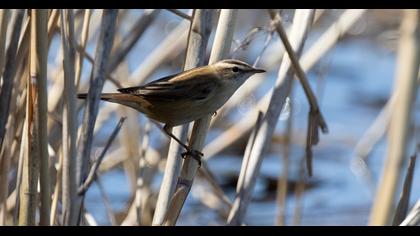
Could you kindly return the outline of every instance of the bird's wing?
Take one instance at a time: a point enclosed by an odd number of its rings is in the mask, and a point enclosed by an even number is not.
[[[126,88],[122,88],[117,91],[123,93],[127,93],[140,96],[150,100],[169,101],[192,100],[203,100],[210,97],[211,93],[214,93],[218,85],[217,81],[210,78],[206,79],[194,80],[185,80],[172,79],[177,75],[173,75],[149,83],[145,85],[141,86]]]
[[[175,77],[179,74],[176,74],[168,76],[162,78],[151,82],[145,85],[130,87],[122,88],[118,88],[120,89],[116,90],[122,93],[134,94],[138,94],[139,91],[144,88],[150,86],[154,84],[164,84],[170,80],[171,79]]]

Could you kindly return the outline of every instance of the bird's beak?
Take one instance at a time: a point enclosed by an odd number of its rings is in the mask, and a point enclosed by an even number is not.
[[[255,68],[251,71],[254,73],[262,73],[266,72],[266,71],[262,69],[257,69]]]

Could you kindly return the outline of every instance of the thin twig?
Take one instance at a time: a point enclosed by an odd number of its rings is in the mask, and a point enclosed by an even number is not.
[[[97,159],[92,166],[86,179],[84,183],[79,187],[78,192],[79,195],[83,195],[88,189],[95,179],[97,174],[97,171],[107,151],[116,137],[120,130],[126,118],[127,117],[121,117],[118,123],[111,134],[101,153]]]

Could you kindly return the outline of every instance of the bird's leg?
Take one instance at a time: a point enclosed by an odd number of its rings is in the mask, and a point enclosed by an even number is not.
[[[171,131],[172,126],[165,125],[163,128],[163,129],[167,135],[174,139],[177,142],[184,148],[186,149],[186,152],[184,152],[180,155],[185,159],[187,155],[192,157],[193,158],[198,162],[199,166],[201,166],[201,158],[203,155],[204,154],[196,150],[191,149],[174,135]]]
[[[173,127],[166,125],[164,125],[163,129],[167,135],[168,135],[181,145],[181,146],[187,150],[189,150],[188,146],[185,144],[180,140],[173,134],[172,135],[171,128]]]
[[[181,152],[181,156],[185,159],[188,156],[190,156],[197,161],[200,167],[201,167],[201,159],[203,155],[203,153],[196,150],[191,149],[187,149],[187,151],[182,153]]]

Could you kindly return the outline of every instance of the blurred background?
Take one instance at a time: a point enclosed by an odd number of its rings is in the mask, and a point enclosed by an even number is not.
[[[316,9],[312,24],[305,39],[300,61],[329,129],[327,134],[319,132],[319,143],[312,147],[313,176],[308,176],[305,159],[309,105],[305,93],[296,76],[271,137],[268,151],[263,156],[261,165],[242,224],[247,225],[368,225],[382,180],[389,147],[388,130],[390,115],[399,110],[385,109],[396,88],[399,44],[401,39],[401,23],[404,17],[403,10],[374,10]],[[204,147],[205,167],[210,173],[212,182],[200,172],[196,175],[190,192],[175,225],[225,225],[231,205],[235,198],[238,179],[251,128],[245,131],[244,121],[251,125],[255,124],[258,103],[273,90],[286,51],[266,9],[242,9],[237,11],[237,17],[229,56],[267,70],[263,75],[251,77],[237,92],[215,117],[207,135]],[[151,225],[164,173],[170,139],[142,114],[116,104],[100,102],[91,151],[91,165],[103,150],[120,117],[127,117],[106,153],[98,170],[96,179],[87,191],[84,199],[85,225]],[[105,81],[102,92],[113,92],[120,87],[137,86],[183,70],[190,22],[181,15],[191,16],[192,9],[130,10],[118,10],[113,49],[109,61],[118,62]],[[62,115],[63,65],[63,51],[59,17],[56,30],[51,37],[48,53],[47,68],[48,94],[49,154],[52,195],[56,194],[55,181],[60,164]],[[88,33],[78,92],[87,92],[92,71],[92,63],[99,42],[102,10],[89,10],[89,29],[83,29],[88,10],[74,10],[74,34],[78,42],[82,42],[84,31]],[[409,157],[416,154],[416,146],[420,145],[418,134],[419,105],[414,94],[410,111],[412,116],[403,164],[400,168],[400,179],[395,190],[395,205],[402,191],[402,182],[407,172]],[[7,202],[4,224],[11,225],[15,214],[16,182],[18,174],[19,154],[9,156],[3,150],[2,159],[9,158]],[[407,205],[409,212],[420,197],[420,169],[415,165]],[[283,27],[289,32],[293,26],[295,10],[278,10]],[[214,14],[205,62],[208,63],[220,11],[215,9]],[[131,40],[133,45],[122,58],[117,58],[116,48]],[[80,129],[84,110],[84,102],[76,100],[80,111],[77,116]],[[58,196],[56,224],[61,224],[62,204]],[[6,37],[11,38],[11,20],[14,13],[10,11]],[[140,198],[143,203],[140,213],[136,211],[136,202]],[[19,100],[16,92],[12,99]],[[139,178],[143,182],[139,190]]]

